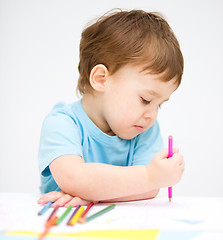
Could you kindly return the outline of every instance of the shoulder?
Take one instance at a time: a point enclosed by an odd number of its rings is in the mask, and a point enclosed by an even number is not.
[[[70,154],[77,155],[83,157],[82,144],[82,130],[79,126],[78,121],[78,111],[75,110],[76,103],[72,104],[58,103],[53,108],[46,117],[43,122],[40,139],[39,150],[39,160],[40,168],[41,172],[44,171],[53,160],[63,155]]]
[[[75,102],[71,104],[68,104],[60,102],[55,105],[47,115],[44,120],[42,125],[41,134],[42,138],[50,136],[59,138],[63,136],[66,136],[66,138],[73,138],[78,136],[78,138],[82,138],[83,127],[84,123],[80,120],[79,107],[79,102]]]
[[[46,116],[44,120],[44,123],[50,122],[51,124],[62,121],[62,122],[65,121],[69,122],[69,121],[74,123],[78,121],[79,103],[80,105],[79,101],[78,101],[71,104],[67,104],[63,102],[60,102],[54,105],[54,106],[51,110]]]
[[[69,104],[62,102],[58,102],[58,103],[54,105],[50,112],[48,113],[47,117],[52,116],[59,115],[63,115],[72,117],[76,115],[75,113],[79,112],[78,111],[78,106],[80,102],[78,101],[70,104]]]

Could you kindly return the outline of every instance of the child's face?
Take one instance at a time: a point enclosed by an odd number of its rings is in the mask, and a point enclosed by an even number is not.
[[[150,128],[153,125],[157,118],[158,110],[162,103],[168,100],[171,94],[176,90],[177,86],[175,82],[175,78],[167,82],[159,81],[159,75],[152,75],[145,72],[140,72],[141,68],[139,67],[128,64],[123,67],[114,74],[107,77],[106,88],[103,98],[103,114],[104,120],[111,135],[116,135],[124,139],[131,139]]]

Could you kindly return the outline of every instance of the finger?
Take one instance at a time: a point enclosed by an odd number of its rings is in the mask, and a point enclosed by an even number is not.
[[[185,167],[185,163],[184,162],[180,165],[182,172],[184,172]]]
[[[47,193],[42,196],[37,202],[40,204],[44,204],[50,202],[48,201],[54,202],[62,196],[63,196],[63,193],[60,191],[53,191],[48,193]]]
[[[178,153],[179,153],[179,148],[178,147],[174,147],[173,150],[173,154]]]
[[[182,160],[183,161],[180,161],[179,165],[182,166],[186,165],[184,164],[186,163]]]
[[[166,148],[157,153],[156,154],[154,157],[159,159],[163,159],[168,157],[168,149]]]
[[[78,197],[75,197],[73,198],[68,202],[65,204],[65,207],[69,207],[67,206],[72,205],[74,207],[79,205],[84,206],[89,204],[91,202],[86,200],[85,200]]]
[[[61,207],[66,205],[66,203],[70,201],[73,197],[71,195],[67,194],[64,195],[57,200],[52,204],[52,207],[60,206]]]
[[[176,159],[178,163],[182,163],[184,160],[183,159],[183,155],[179,152],[175,153],[174,153],[172,157],[172,158]]]

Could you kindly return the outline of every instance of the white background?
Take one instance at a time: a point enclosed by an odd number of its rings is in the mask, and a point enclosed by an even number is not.
[[[221,0],[180,0],[158,0],[112,1],[96,0],[92,1],[60,0],[0,0],[0,159],[0,192],[39,192],[39,177],[37,156],[41,125],[44,117],[56,102],[63,101],[69,103],[76,100],[76,85],[78,77],[77,67],[78,63],[79,43],[81,31],[88,22],[100,16],[112,8],[133,9],[142,9],[148,11],[157,11],[163,14],[174,31],[180,43],[185,61],[185,69],[181,86],[172,96],[169,102],[164,104],[159,115],[159,119],[163,136],[167,147],[167,138],[169,134],[173,135],[175,145],[179,147],[185,158],[186,164],[185,173],[181,182],[174,187],[174,196],[223,196],[223,156],[222,152],[223,144],[223,113],[222,109],[223,97],[222,71],[223,35],[223,5]],[[162,189],[161,194],[166,194],[166,189]]]

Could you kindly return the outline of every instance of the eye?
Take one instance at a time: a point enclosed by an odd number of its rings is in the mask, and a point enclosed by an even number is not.
[[[141,96],[141,100],[143,104],[150,104],[152,102],[145,99],[142,97]]]

